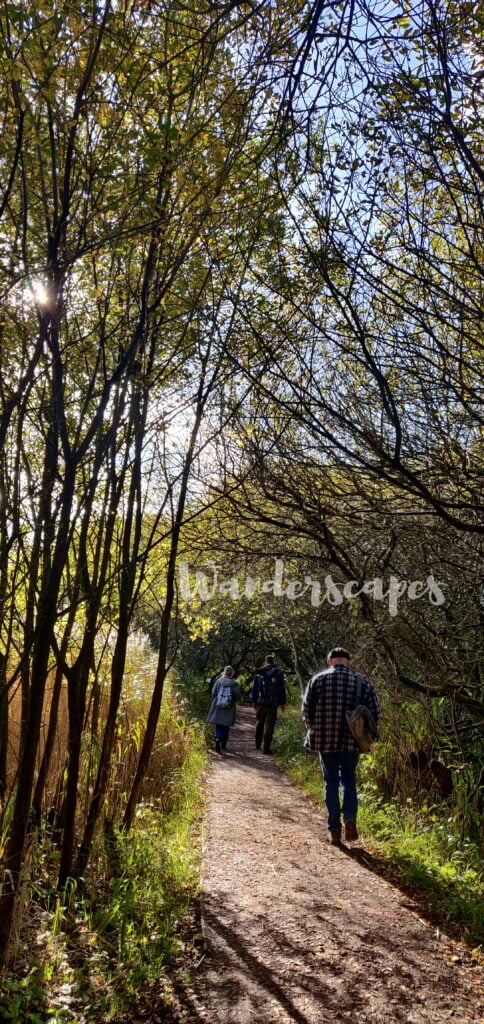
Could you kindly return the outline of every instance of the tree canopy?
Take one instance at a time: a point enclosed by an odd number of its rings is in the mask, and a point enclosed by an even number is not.
[[[0,899],[0,955],[6,956],[31,838],[51,808],[62,835],[57,885],[84,875],[110,788],[129,637],[141,624],[159,651],[135,766],[116,824],[130,829],[150,761],[168,668],[203,641],[216,660],[227,649],[247,664],[265,641],[278,646],[301,685],[320,660],[336,626],[350,638],[369,671],[378,669],[396,700],[404,691],[445,702],[445,723],[462,755],[476,744],[483,717],[478,637],[483,618],[478,578],[482,530],[482,143],[479,114],[483,79],[476,46],[479,12],[471,3],[343,0],[226,2],[42,0],[34,5],[6,2],[0,7],[0,401],[0,787],[6,880]],[[270,575],[274,559],[286,559],[286,574],[355,583],[356,591],[340,603],[336,620],[331,602],[278,604],[260,594],[184,606],[179,593],[180,561],[202,568],[222,555],[228,575]],[[446,600],[415,600],[396,596],[398,615],[364,584],[385,574],[399,582],[435,579]],[[68,707],[68,733],[61,770],[53,780],[52,756],[63,697]],[[217,647],[217,630],[231,640]]]

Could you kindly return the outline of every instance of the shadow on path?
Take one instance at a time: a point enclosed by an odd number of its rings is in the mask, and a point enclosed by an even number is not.
[[[309,1024],[309,1019],[299,1011],[288,995],[286,990],[278,983],[273,968],[263,963],[252,954],[245,944],[239,931],[228,926],[225,915],[223,920],[209,909],[205,908],[204,912],[205,924],[222,937],[226,944],[237,957],[245,969],[245,973],[251,976],[257,976],[257,981],[290,1015],[290,1019],[297,1024]],[[220,985],[224,988],[225,982],[221,976]]]

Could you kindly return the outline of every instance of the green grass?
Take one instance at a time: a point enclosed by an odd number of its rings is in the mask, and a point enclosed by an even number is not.
[[[411,801],[404,807],[382,797],[372,781],[371,758],[361,758],[359,773],[359,805],[358,826],[366,844],[374,854],[374,868],[391,877],[393,881],[412,893],[432,918],[474,947],[484,944],[483,873],[477,845],[461,835],[456,815],[431,806],[414,807]],[[309,797],[324,805],[322,777],[317,757],[304,749],[302,745],[304,734],[298,707],[288,707],[285,714],[279,718],[276,747],[278,761]]]

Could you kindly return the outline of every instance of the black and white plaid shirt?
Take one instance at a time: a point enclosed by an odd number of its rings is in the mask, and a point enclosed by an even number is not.
[[[335,665],[311,678],[303,698],[302,713],[308,732],[306,746],[322,753],[345,752],[358,752],[359,749],[348,728],[346,720],[346,712],[354,709],[356,705],[357,683],[361,679],[361,693],[358,703],[368,707],[377,723],[380,716],[380,707],[374,687],[368,678],[343,665]]]

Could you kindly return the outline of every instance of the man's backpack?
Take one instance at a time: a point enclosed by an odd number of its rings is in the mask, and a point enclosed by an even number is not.
[[[253,684],[254,694],[256,695],[258,703],[264,703],[265,685],[265,679],[263,675],[259,673],[255,673],[253,680]]]
[[[227,709],[233,706],[234,702],[234,697],[232,687],[224,684],[220,688],[217,695],[216,702],[216,707],[224,709]]]
[[[258,674],[253,678],[258,688],[258,702],[266,706],[272,706],[277,707],[279,704],[281,680],[282,673],[280,669],[273,667],[268,671]]]
[[[369,752],[373,743],[378,739],[378,732],[377,725],[370,710],[365,706],[360,703],[362,686],[362,679],[360,676],[357,681],[356,698],[356,705],[354,709],[346,712],[346,720],[350,731],[361,752]]]

